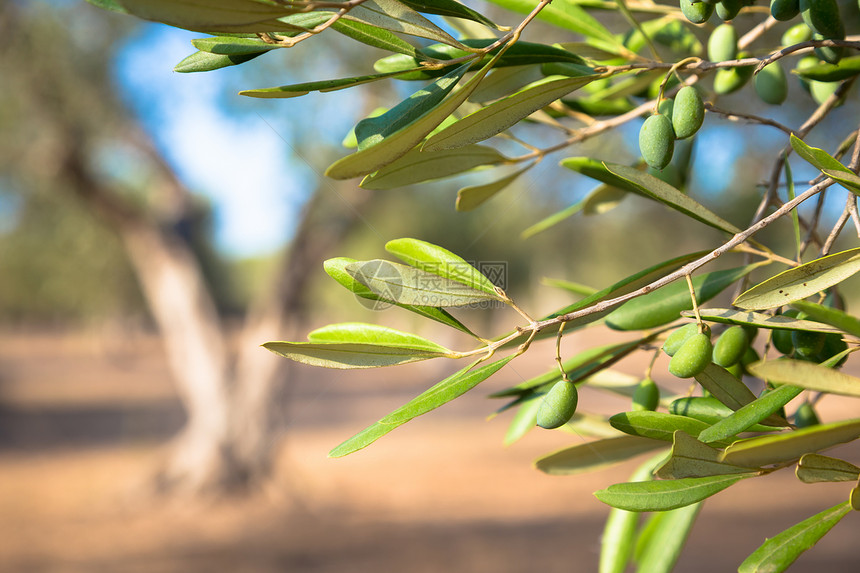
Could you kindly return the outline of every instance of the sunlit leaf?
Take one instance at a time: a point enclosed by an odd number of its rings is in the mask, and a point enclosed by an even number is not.
[[[609,488],[597,491],[594,495],[602,502],[610,506],[631,511],[666,511],[686,506],[703,500],[754,474],[734,474],[680,479],[643,482],[631,482],[612,485]]]
[[[709,426],[704,422],[688,417],[660,412],[646,411],[637,411],[635,412],[623,412],[610,417],[609,421],[612,426],[626,434],[670,442],[674,441],[674,434],[678,429],[694,437]]]
[[[805,483],[856,481],[860,476],[860,468],[844,460],[817,454],[805,454],[800,458],[795,472],[798,479]]]
[[[499,300],[504,299],[499,294],[498,289],[489,279],[476,268],[459,256],[442,247],[420,240],[412,238],[402,238],[389,241],[385,246],[386,250],[411,266],[435,275],[461,283],[471,288],[485,293],[490,296]]]
[[[838,182],[848,190],[857,195],[860,195],[860,176],[853,173],[835,169],[821,169],[822,173]]]
[[[315,366],[340,369],[371,368],[396,365],[439,357],[456,357],[450,350],[418,336],[377,325],[358,323],[345,323],[332,325],[315,330],[308,335],[309,342],[268,342],[262,345],[274,353],[294,361]]]
[[[393,33],[385,29],[363,22],[342,18],[330,26],[337,32],[354,40],[380,49],[413,57],[419,57],[419,53],[416,48]]]
[[[457,211],[468,211],[476,208],[513,183],[516,179],[535,165],[535,163],[531,163],[522,168],[498,180],[483,184],[461,188],[458,192],[455,206]]]
[[[798,155],[820,170],[826,169],[847,172],[851,172],[843,164],[822,149],[811,147],[793,134],[790,137],[791,146]]]
[[[674,400],[669,406],[669,412],[674,414],[688,416],[704,422],[709,425],[714,425],[733,414],[733,410],[711,395],[707,397],[685,397]],[[765,426],[761,424],[755,424],[746,429],[749,431],[762,432],[776,431],[781,427]]]
[[[774,308],[811,296],[841,282],[860,271],[860,247],[823,257],[783,272],[762,282],[743,293],[732,304],[744,309],[759,310]]]
[[[756,397],[746,385],[731,373],[724,368],[712,363],[707,366],[704,371],[694,377],[698,383],[721,402],[730,408],[736,411],[745,405],[754,401]]]
[[[769,315],[755,312],[732,309],[712,308],[701,308],[699,312],[703,320],[736,325],[749,325],[772,330],[789,330],[830,333],[841,333],[840,329],[826,324],[809,320],[800,319],[782,315]],[[695,318],[693,311],[683,311],[682,315],[689,318]]]
[[[431,152],[414,149],[396,161],[363,179],[360,186],[367,189],[378,190],[386,190],[426,181],[444,178],[482,166],[503,164],[511,161],[492,147],[479,145],[474,145],[459,149]]]
[[[634,436],[620,436],[594,441],[581,443],[571,447],[567,447],[551,454],[542,457],[535,461],[535,467],[542,472],[552,475],[571,475],[593,470],[625,461],[631,458],[659,448],[665,448],[666,444],[663,441]]]
[[[381,142],[387,137],[403,129],[432,110],[454,89],[470,66],[466,64],[449,73],[414,93],[406,99],[382,115],[362,120],[355,127],[355,133],[357,138],[359,151],[362,151]]]
[[[570,0],[557,0],[550,4],[545,6],[538,16],[538,18],[558,27],[599,40],[611,45],[618,45],[619,41],[597,20]],[[527,14],[533,10],[538,3],[538,0],[490,0],[491,3],[521,14]]]
[[[533,113],[565,95],[589,83],[599,76],[594,75],[578,78],[561,78],[557,76],[542,79],[514,94],[483,107],[430,138],[422,148],[429,151],[462,147],[485,140],[508,129]]]
[[[860,378],[852,376],[830,368],[806,361],[787,359],[762,361],[749,365],[748,369],[756,376],[766,380],[790,385],[798,388],[849,396],[860,397]]]
[[[373,308],[381,310],[389,304],[393,304],[399,307],[464,332],[470,335],[475,336],[468,328],[442,308],[426,306],[407,305],[386,301],[352,276],[346,270],[347,265],[358,262],[354,259],[342,257],[325,260],[324,265],[325,272],[343,286],[359,297],[371,301],[379,301]]]
[[[679,280],[647,294],[631,300],[625,303],[606,317],[606,322],[611,328],[621,330],[638,330],[658,327],[680,318],[681,311],[693,309],[692,298],[686,281]],[[699,274],[691,278],[698,304],[706,302],[717,295],[756,268],[756,264],[748,266]]]
[[[717,229],[733,234],[739,233],[740,229],[717,215],[679,190],[652,175],[624,165],[604,163],[608,172],[627,181],[637,189],[640,194],[647,196],[695,219]]]
[[[746,431],[756,424],[770,417],[795,398],[802,392],[802,388],[787,386],[782,386],[741,407],[735,412],[699,434],[698,439],[706,443],[722,440]]]
[[[216,36],[216,37],[192,39],[191,44],[199,50],[214,54],[240,56],[258,53],[280,48],[279,46],[266,43],[256,38],[249,38],[230,36]]]
[[[461,370],[435,385],[405,405],[358,433],[329,452],[329,457],[342,457],[370,445],[381,437],[414,418],[430,411],[460,396],[497,372],[516,356],[512,355],[476,368],[478,361]]]
[[[369,261],[360,261],[346,265],[345,270],[356,280],[366,286],[383,300],[409,305],[443,307],[452,307],[465,306],[490,300],[502,300],[499,295],[476,290],[460,282],[444,278],[436,274],[408,266],[377,259]]]
[[[244,63],[249,61],[265,53],[263,51],[252,54],[237,56],[220,55],[199,51],[188,56],[179,62],[174,68],[174,72],[185,73],[206,72]]]
[[[860,74],[860,56],[842,57],[838,64],[824,63],[824,62],[805,67],[797,67],[791,72],[807,80],[830,82],[841,81]]]
[[[673,445],[669,459],[658,469],[655,475],[662,479],[676,479],[745,473],[749,473],[749,468],[729,465],[719,461],[720,451],[705,444],[683,431],[679,430],[674,433],[673,440]]]
[[[737,441],[726,449],[721,460],[727,463],[747,467],[757,467],[795,460],[807,453],[814,453],[838,444],[852,441],[860,437],[860,420],[856,419],[839,422],[818,425],[787,432]]]
[[[786,570],[801,554],[812,547],[846,515],[850,512],[851,508],[848,502],[843,502],[803,521],[767,540],[742,563],[738,569],[739,573],[779,573]]]

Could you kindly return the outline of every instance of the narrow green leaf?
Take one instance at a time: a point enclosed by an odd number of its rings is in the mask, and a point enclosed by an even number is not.
[[[719,461],[720,452],[682,431],[678,430],[674,433],[672,450],[670,458],[658,469],[655,475],[661,479],[676,479],[745,473],[749,473],[749,468],[729,465]]]
[[[657,520],[650,531],[648,544],[644,545],[638,560],[637,573],[671,573],[677,561],[684,546],[698,514],[704,504],[700,502],[673,510],[656,514]]]
[[[214,54],[233,56],[237,56],[255,54],[281,48],[278,45],[268,44],[256,38],[250,38],[230,36],[217,36],[215,37],[192,39],[191,44],[199,50]]]
[[[853,173],[835,169],[821,169],[822,173],[838,182],[848,190],[857,195],[860,195],[860,176]]]
[[[856,481],[860,478],[860,468],[844,460],[817,454],[805,454],[800,458],[795,472],[798,479],[805,483]]]
[[[848,502],[843,502],[803,521],[767,540],[742,563],[738,569],[739,573],[779,573],[786,570],[801,554],[812,547],[852,509]]]
[[[385,74],[373,74],[344,78],[308,82],[275,87],[246,90],[239,91],[239,95],[258,98],[290,98],[305,95],[313,91],[328,92],[344,89],[397,76],[399,73],[389,73]]]
[[[424,414],[460,396],[494,374],[516,356],[512,355],[476,368],[480,360],[448,377],[423,393],[408,403],[339,445],[329,452],[329,457],[342,457],[366,447],[381,437],[414,418]]]
[[[239,56],[233,56],[212,54],[207,52],[199,51],[188,56],[182,60],[174,67],[174,71],[180,73],[191,73],[212,71],[226,67],[237,65],[247,62],[265,53],[261,52]]]
[[[476,336],[472,331],[442,308],[401,304],[385,301],[367,287],[353,278],[346,270],[347,265],[358,262],[354,259],[342,257],[325,260],[324,267],[326,273],[357,296],[370,301],[377,301],[371,306],[376,310],[382,310],[392,304],[409,311],[454,328],[472,336]]]
[[[470,64],[465,64],[415,92],[406,99],[380,116],[364,119],[355,126],[355,133],[357,138],[359,152],[379,143],[389,136],[408,126],[435,108],[454,88],[468,70]]]
[[[782,315],[769,315],[748,311],[732,309],[708,308],[699,310],[703,320],[736,325],[749,325],[772,330],[789,330],[813,332],[834,333],[838,334],[843,332],[838,328],[821,323],[827,321],[814,316],[819,322],[794,318]],[[693,311],[683,311],[682,315],[688,318],[695,318]],[[796,301],[793,305],[798,304],[804,301]]]
[[[714,228],[733,234],[739,233],[740,229],[722,218],[674,187],[652,175],[627,166],[609,163],[604,163],[606,170],[613,175],[627,181],[638,190],[639,194],[649,197]]]
[[[704,422],[710,426],[733,414],[733,410],[712,396],[707,397],[687,397],[679,398],[670,403],[668,409],[670,413],[694,418]],[[747,431],[764,432],[776,431],[781,428],[757,424],[752,425]]]
[[[692,436],[696,436],[709,426],[705,423],[690,417],[651,411],[637,411],[635,412],[622,412],[609,418],[610,424],[617,429],[629,435],[645,437],[668,442],[673,442],[675,431],[680,430]]]
[[[745,405],[754,401],[756,397],[745,384],[724,368],[712,363],[706,367],[704,371],[695,377],[698,383],[721,402],[736,412]]]
[[[457,148],[482,141],[500,133],[515,125],[528,116],[563,96],[589,83],[599,76],[591,75],[577,78],[561,78],[557,75],[542,79],[507,97],[481,108],[477,111],[461,119],[449,127],[430,138],[424,145],[423,149],[430,151]]]
[[[443,30],[408,6],[395,0],[367,0],[360,5],[354,7],[345,15],[344,19],[362,22],[390,31],[432,40],[463,49],[467,48]]]
[[[628,192],[609,185],[601,184],[590,192],[583,200],[536,223],[525,230],[521,234],[521,238],[525,239],[550,228],[581,211],[586,215],[603,214],[613,209],[627,196]]]
[[[826,169],[846,172],[851,173],[844,165],[825,151],[821,149],[812,147],[808,145],[793,134],[790,137],[790,143],[795,152],[802,158],[820,170]]]
[[[607,325],[616,330],[640,330],[658,327],[680,318],[682,311],[692,309],[693,305],[688,286],[685,280],[679,280],[657,290],[629,301],[625,303],[606,317]],[[693,277],[692,281],[698,305],[711,299],[755,269],[756,264],[743,267],[700,274]]]
[[[799,389],[805,389],[855,397],[860,397],[860,378],[849,375],[825,366],[806,361],[787,359],[762,361],[749,365],[748,369],[756,376],[766,380],[790,385]]]
[[[746,431],[756,424],[766,419],[777,412],[802,392],[802,388],[789,386],[782,386],[741,407],[735,412],[699,434],[698,439],[703,442],[707,443],[725,439]]]
[[[438,15],[465,19],[480,23],[488,27],[498,30],[508,29],[499,26],[480,13],[454,0],[400,0],[400,2],[419,12]]]
[[[725,450],[721,460],[727,463],[747,467],[758,467],[795,460],[807,453],[814,453],[838,444],[852,441],[860,437],[860,419],[819,425],[783,433],[747,439],[735,442]]]
[[[361,43],[390,52],[402,54],[415,58],[419,57],[419,52],[416,48],[393,33],[382,28],[358,21],[342,18],[333,24],[331,28],[341,34]]]
[[[524,173],[533,167],[537,163],[531,163],[522,168],[500,179],[489,183],[466,187],[462,188],[458,191],[455,206],[457,211],[468,211],[476,208],[510,185]]]
[[[813,295],[841,282],[860,271],[860,247],[823,257],[783,272],[762,282],[743,293],[732,304],[744,309],[761,310],[778,307]]]
[[[452,351],[418,336],[377,325],[358,323],[345,323],[332,325],[315,330],[308,335],[309,343],[291,342],[268,342],[262,345],[274,353],[286,358],[309,365],[340,369],[365,368],[374,368],[394,365],[446,356],[455,357]]]
[[[364,189],[381,190],[392,189],[412,184],[439,179],[462,173],[482,166],[495,165],[507,163],[511,160],[489,146],[473,145],[460,149],[431,152],[413,149],[396,161],[363,179],[360,185]]]
[[[860,319],[848,314],[844,311],[803,300],[792,302],[793,307],[803,312],[816,321],[822,322],[833,326],[845,332],[860,338]]]
[[[498,300],[504,300],[496,286],[476,268],[459,256],[444,248],[421,240],[410,238],[403,238],[390,241],[384,246],[386,250],[411,266],[435,275],[461,283],[471,288],[485,293]]]
[[[806,67],[798,67],[791,71],[805,80],[809,80],[827,82],[841,81],[860,74],[860,56],[852,56],[850,57],[843,57],[838,64],[822,63]]]
[[[142,19],[160,22],[179,28],[204,32],[267,32],[291,29],[289,25],[279,21],[279,18],[298,11],[299,9],[273,3],[265,3],[252,0],[219,0],[217,7],[213,7],[211,2],[204,0],[119,0],[119,4],[130,13]]]
[[[797,259],[799,260],[802,254],[801,249],[800,227],[799,216],[797,209],[793,209],[790,214],[794,231],[795,242]],[[787,197],[789,201],[795,200],[795,190],[790,163],[785,161],[784,166],[784,170],[787,189]]]
[[[326,175],[335,179],[347,179],[372,173],[400,158],[413,148],[460,106],[474,90],[495,62],[494,59],[478,72],[458,90],[423,116],[399,131],[390,135],[381,143],[359,151],[337,161],[327,169]]]
[[[594,441],[581,443],[574,446],[565,448],[535,460],[535,468],[550,475],[572,475],[594,470],[625,461],[631,458],[659,448],[665,448],[666,445],[663,441],[634,436],[620,436]]]
[[[639,520],[639,513],[612,508],[609,513],[601,540],[601,549],[599,565],[599,573],[624,573],[632,556],[635,543],[636,527]],[[640,465],[630,478],[631,482],[651,480],[655,465],[665,457],[665,451]]]
[[[611,45],[621,45],[615,36],[610,32],[597,20],[570,0],[555,0],[552,4],[545,6],[538,16],[538,18],[558,27],[592,38],[605,42]],[[537,0],[490,0],[490,2],[514,12],[522,14],[527,14],[533,10],[537,4]]]
[[[594,495],[602,502],[613,507],[630,511],[666,511],[690,505],[701,501],[754,474],[724,475],[645,482],[631,482],[612,485],[609,488],[597,491]]]

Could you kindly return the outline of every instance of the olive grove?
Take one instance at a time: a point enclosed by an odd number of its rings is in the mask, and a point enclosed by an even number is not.
[[[553,154],[564,169],[595,181],[594,189],[572,206],[521,229],[525,238],[538,233],[562,233],[572,217],[607,216],[628,196],[655,202],[694,223],[711,244],[705,251],[679,251],[608,286],[565,282],[572,303],[538,316],[455,252],[417,238],[390,240],[384,248],[400,262],[339,257],[326,261],[324,272],[365,304],[394,305],[460,332],[465,342],[460,350],[378,324],[344,322],[315,329],[301,342],[274,341],[263,344],[271,352],[307,365],[341,369],[385,367],[425,360],[464,360],[468,364],[334,448],[330,457],[353,455],[398,427],[464,394],[546,339],[556,340],[544,374],[491,395],[513,414],[505,441],[511,443],[537,427],[593,436],[536,460],[539,471],[568,476],[651,453],[630,479],[594,493],[609,508],[600,559],[600,572],[621,572],[634,562],[640,572],[671,571],[704,501],[743,480],[791,470],[802,483],[844,482],[844,500],[797,524],[782,523],[761,534],[761,546],[738,565],[741,572],[782,571],[860,505],[860,460],[823,455],[823,450],[860,439],[860,418],[820,422],[815,405],[826,395],[857,401],[860,379],[847,373],[860,342],[860,318],[849,310],[851,277],[859,270],[860,125],[856,79],[860,72],[860,16],[854,0],[773,0],[769,6],[746,0],[655,2],[647,0],[495,0],[473,5],[452,0],[362,0],[328,1],[252,0],[89,0],[100,7],[207,34],[192,42],[196,51],[177,64],[177,72],[204,72],[239,64],[309,41],[326,50],[325,38],[338,34],[385,55],[347,78],[314,77],[303,83],[243,90],[245,97],[283,99],[383,82],[411,86],[405,99],[392,95],[384,110],[356,123],[349,145],[356,150],[331,164],[325,175],[379,191],[474,173],[457,194],[456,211],[477,209]],[[778,136],[779,148],[757,174],[762,184],[724,190],[710,207],[689,193],[690,173],[709,169],[691,149],[705,123],[742,131],[748,150]],[[601,157],[577,155],[583,142],[634,128],[639,161],[625,162],[610,150]],[[572,332],[600,325],[629,334],[628,339],[564,356],[561,339]],[[478,307],[489,313],[507,306],[519,317],[504,333],[473,332],[456,309]],[[578,396],[584,385],[632,397],[628,410],[597,417]],[[688,392],[676,396],[655,382],[652,368],[665,353],[670,376],[691,381]],[[634,383],[614,365],[637,352],[647,355],[650,365]],[[819,144],[815,134],[831,119],[830,136]],[[742,225],[728,220],[734,208],[745,209]],[[708,306],[720,294],[725,305]]]

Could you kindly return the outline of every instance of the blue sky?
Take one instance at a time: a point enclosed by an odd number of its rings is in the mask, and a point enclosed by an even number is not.
[[[189,39],[203,35],[147,23],[127,43],[118,55],[114,70],[125,99],[138,114],[179,176],[190,189],[209,198],[214,208],[217,247],[228,256],[241,257],[265,254],[277,249],[291,237],[299,210],[315,184],[314,175],[303,163],[292,157],[290,126],[276,119],[276,106],[257,106],[255,100],[236,95],[243,88],[241,71],[231,68],[208,73],[182,74],[171,71],[174,65],[194,51]]]

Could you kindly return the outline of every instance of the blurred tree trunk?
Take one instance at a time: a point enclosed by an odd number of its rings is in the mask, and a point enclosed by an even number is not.
[[[63,25],[54,15],[12,3],[0,16],[0,62],[7,81],[28,98],[14,101],[18,108],[12,111],[27,122],[15,124],[32,137],[5,162],[14,164],[36,183],[77,195],[91,210],[114,228],[125,248],[154,323],[162,337],[172,374],[189,419],[152,483],[164,492],[213,493],[241,491],[254,485],[270,475],[277,444],[277,425],[271,410],[278,383],[283,381],[286,362],[259,347],[264,341],[283,338],[289,321],[300,314],[302,296],[313,268],[319,269],[322,258],[350,231],[355,219],[347,209],[330,207],[318,190],[308,202],[296,235],[280,261],[276,278],[266,293],[251,305],[233,351],[229,332],[219,316],[212,291],[185,230],[194,219],[191,197],[138,123],[104,86],[110,48],[85,58],[76,55]],[[97,169],[91,153],[105,140],[126,145],[142,157],[147,171],[153,175],[147,184],[145,203],[120,189]]]

